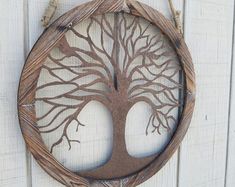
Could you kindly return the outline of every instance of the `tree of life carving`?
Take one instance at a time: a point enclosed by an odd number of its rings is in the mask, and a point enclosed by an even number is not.
[[[76,143],[80,143],[79,138],[75,139],[70,137],[68,133],[68,129],[72,123],[76,122],[77,126],[76,131],[90,124],[83,124],[78,120],[78,116],[83,109],[89,102],[94,101],[100,102],[110,111],[113,121],[113,143],[112,156],[105,165],[95,170],[80,173],[85,176],[102,178],[108,174],[108,178],[116,178],[139,170],[155,158],[154,156],[139,159],[131,157],[127,152],[125,140],[125,130],[126,118],[129,111],[137,102],[145,102],[151,107],[152,113],[146,125],[146,136],[150,133],[155,133],[160,135],[163,130],[171,132],[171,123],[177,124],[177,119],[172,113],[182,105],[176,93],[184,87],[179,82],[178,76],[181,69],[175,52],[164,35],[160,30],[142,18],[132,16],[122,13],[117,14],[105,15],[89,18],[88,23],[85,28],[85,32],[79,32],[76,26],[69,30],[56,47],[56,50],[62,55],[56,56],[52,53],[48,55],[47,59],[42,68],[42,71],[46,71],[53,78],[50,80],[38,85],[36,102],[42,102],[50,106],[50,109],[37,119],[39,121],[51,116],[47,124],[37,126],[41,134],[51,133],[60,128],[64,130],[50,148],[51,153],[56,146],[66,141],[69,150]],[[67,113],[63,120],[58,122],[58,118],[62,113]],[[44,90],[51,90],[46,94],[39,94]],[[116,169],[110,173],[111,167]],[[73,36],[73,39],[69,39],[68,35]],[[65,89],[60,92],[61,88]]]

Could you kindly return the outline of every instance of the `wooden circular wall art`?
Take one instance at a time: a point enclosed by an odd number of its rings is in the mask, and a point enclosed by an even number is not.
[[[135,1],[111,0],[94,0],[70,10],[51,25],[42,35],[30,53],[22,72],[19,89],[18,100],[18,106],[21,129],[29,150],[43,169],[58,181],[67,186],[137,186],[148,179],[160,170],[178,148],[188,128],[192,116],[195,100],[195,78],[193,66],[190,54],[182,36],[177,31],[173,24],[157,11],[146,5]],[[100,102],[109,112],[113,123],[112,128],[112,151],[107,161],[98,167],[88,170],[73,171],[65,166],[53,153],[58,147],[63,145],[70,151],[75,146],[83,145],[78,136],[70,136],[68,131],[72,129],[75,134],[90,125],[82,122],[78,117],[84,108],[92,101]],[[158,138],[168,133],[168,138],[164,143],[163,148],[153,154],[140,158],[129,154],[125,138],[126,120],[129,112],[136,104],[141,102],[147,104],[151,110],[148,120],[142,125],[147,129],[143,133],[147,136],[154,134]],[[56,136],[50,139],[50,134],[55,132]],[[50,140],[50,144],[46,143],[45,137]],[[135,124],[131,124],[134,129]]]

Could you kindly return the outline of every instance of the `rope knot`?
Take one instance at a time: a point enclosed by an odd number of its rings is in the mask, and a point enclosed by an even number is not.
[[[58,0],[50,0],[49,5],[45,11],[45,12],[41,20],[43,26],[46,27],[48,26],[50,21],[54,15],[58,5]]]

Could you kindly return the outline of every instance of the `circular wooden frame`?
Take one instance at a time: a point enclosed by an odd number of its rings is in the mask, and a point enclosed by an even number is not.
[[[192,116],[195,103],[195,75],[191,57],[187,47],[181,34],[179,34],[173,24],[157,11],[150,7],[141,3],[135,1],[115,0],[94,0],[94,1],[81,5],[71,10],[62,16],[47,29],[42,35],[30,53],[23,69],[19,86],[18,101],[18,109],[21,129],[28,148],[41,167],[51,176],[66,186],[89,186],[92,184],[99,186],[111,185],[109,186],[135,186],[147,180],[162,168],[178,148],[188,129]],[[162,30],[162,31],[171,41],[179,57],[182,68],[185,75],[185,84],[184,107],[180,122],[174,135],[165,149],[151,164],[144,168],[139,172],[125,178],[106,181],[95,181],[84,178],[70,171],[60,164],[47,149],[36,126],[35,101],[35,96],[37,83],[42,65],[48,53],[72,26],[92,16],[108,13],[120,12],[121,10],[132,15],[144,18],[152,23]]]

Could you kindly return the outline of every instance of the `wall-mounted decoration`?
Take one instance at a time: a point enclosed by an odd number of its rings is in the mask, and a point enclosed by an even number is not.
[[[72,9],[62,16],[46,29],[30,53],[27,60],[22,73],[19,87],[18,104],[20,123],[27,146],[34,157],[43,169],[58,181],[67,186],[137,186],[148,179],[161,169],[177,149],[187,130],[192,116],[195,99],[195,76],[191,57],[182,35],[173,24],[157,11],[146,5],[135,1],[111,0],[95,0]],[[82,139],[82,131],[92,125],[80,118],[81,113],[86,111],[91,102],[99,103],[109,116],[112,122],[111,144],[112,150],[103,163],[98,163],[95,168],[86,167],[78,169],[68,164],[65,159],[72,159],[72,152],[84,143]],[[144,103],[150,112],[147,120],[142,124],[144,128],[143,132],[146,137],[153,135],[161,138],[161,148],[156,147],[156,151],[140,157],[131,153],[128,142],[125,136],[130,113],[137,119],[141,119],[141,115],[136,116],[135,108],[140,103]],[[66,147],[66,154],[71,156],[62,158],[58,152],[62,147]],[[135,123],[130,123],[130,128],[135,128]],[[98,121],[98,126],[106,122]],[[81,159],[76,156],[77,160]]]

